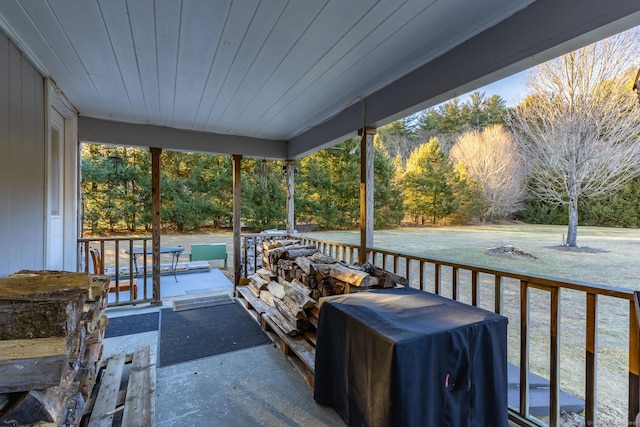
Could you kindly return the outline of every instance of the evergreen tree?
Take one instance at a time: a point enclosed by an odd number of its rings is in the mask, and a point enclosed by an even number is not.
[[[418,147],[407,160],[406,170],[404,174],[403,181],[406,211],[413,217],[415,222],[419,217],[424,224],[426,218],[430,219],[432,224],[437,224],[438,220],[447,216],[456,211],[457,207],[453,188],[451,184],[455,178],[455,171],[447,156],[443,151],[437,138],[432,138],[429,142]]]

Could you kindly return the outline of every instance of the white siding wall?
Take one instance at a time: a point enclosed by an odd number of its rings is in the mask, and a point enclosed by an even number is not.
[[[44,227],[45,155],[45,120],[44,79],[4,35],[0,32],[0,278],[22,269],[44,269]]]

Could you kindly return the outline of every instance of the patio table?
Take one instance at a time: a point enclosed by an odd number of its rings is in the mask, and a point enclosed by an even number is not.
[[[173,274],[177,283],[177,277],[176,273],[178,261],[180,256],[185,248],[180,246],[160,246],[160,254],[171,254],[172,260],[169,272]],[[142,248],[134,248],[130,254],[128,249],[125,251],[126,253],[132,255],[136,274],[137,276],[139,273],[137,261],[139,256],[144,254],[145,250]],[[152,248],[147,246],[146,250],[146,254],[152,254]]]

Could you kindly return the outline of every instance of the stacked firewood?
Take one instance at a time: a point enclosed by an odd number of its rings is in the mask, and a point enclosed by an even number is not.
[[[108,320],[105,314],[109,277],[82,273],[70,273],[54,271],[21,271],[7,278],[0,279],[0,425],[22,425],[43,424],[55,426],[78,426],[84,411],[84,403],[90,394],[95,383],[103,348],[102,343]]]
[[[262,240],[262,268],[249,277],[248,287],[252,293],[270,306],[267,313],[287,335],[294,336],[306,331],[313,331],[317,326],[318,302],[321,297],[361,291],[376,288],[388,288],[407,284],[407,279],[368,264],[359,265],[340,262],[333,257],[322,254],[314,245],[302,245],[299,239]]]

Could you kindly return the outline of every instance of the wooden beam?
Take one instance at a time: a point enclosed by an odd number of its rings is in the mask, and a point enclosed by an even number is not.
[[[152,305],[161,305],[160,279],[160,250],[161,220],[160,213],[161,207],[160,184],[160,157],[163,149],[151,147],[150,149],[152,160],[152,297],[153,301]]]
[[[295,160],[287,160],[285,164],[286,180],[286,191],[287,189],[286,198],[286,230],[288,234],[292,234],[295,230],[295,204],[294,200],[295,184]]]
[[[366,247],[373,247],[374,191],[374,179],[373,174],[374,154],[373,139],[376,132],[376,128],[365,128],[358,131],[361,137],[360,149],[361,153],[360,166],[361,164],[360,175],[360,238],[359,263],[364,264],[367,260],[367,255]]]
[[[157,147],[163,149],[225,155],[232,155],[239,152],[246,157],[252,157],[272,159],[287,159],[287,142],[282,140],[273,140],[186,130],[147,124],[135,124],[80,116],[78,120],[78,139],[87,142],[142,147]]]
[[[234,257],[233,261],[234,267],[234,295],[236,287],[240,284],[241,268],[241,208],[242,204],[241,199],[241,165],[242,155],[232,155],[233,165],[233,251]]]

